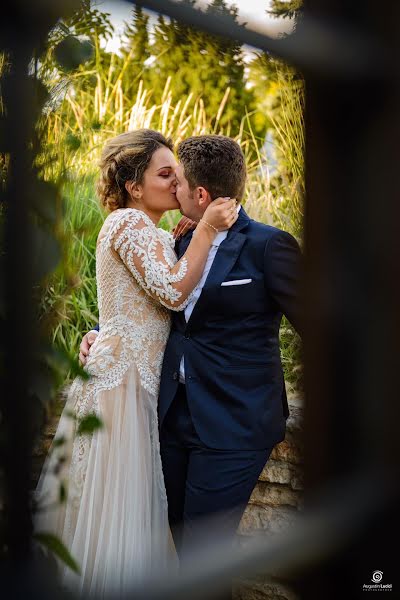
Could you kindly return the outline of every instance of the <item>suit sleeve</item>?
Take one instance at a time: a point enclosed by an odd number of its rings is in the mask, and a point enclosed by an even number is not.
[[[302,334],[301,302],[300,301],[300,280],[303,263],[301,251],[295,238],[288,233],[283,231],[278,231],[267,242],[264,254],[264,268],[265,282],[267,290],[276,303],[278,308],[288,319],[299,334]]]

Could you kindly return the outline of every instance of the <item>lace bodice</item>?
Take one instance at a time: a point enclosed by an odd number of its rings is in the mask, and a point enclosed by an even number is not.
[[[173,248],[174,240],[169,233],[156,227],[147,214],[135,209],[127,208],[114,211],[106,219],[98,237],[96,256],[96,268],[100,332],[92,347],[86,367],[92,377],[86,384],[89,390],[93,385],[97,389],[110,389],[120,384],[127,369],[134,361],[139,372],[142,385],[153,394],[157,396],[163,355],[170,327],[170,314],[168,309],[182,310],[190,300],[190,296],[180,304],[181,293],[173,286],[185,277],[187,270],[186,260],[182,259],[178,272],[170,273],[177,261]]]

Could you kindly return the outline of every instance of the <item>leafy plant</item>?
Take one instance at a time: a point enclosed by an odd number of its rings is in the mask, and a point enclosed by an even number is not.
[[[35,540],[45,548],[55,555],[58,558],[67,566],[76,573],[80,575],[80,568],[78,564],[73,557],[69,551],[60,539],[50,533],[42,532],[44,533],[37,533],[33,534],[33,539]]]

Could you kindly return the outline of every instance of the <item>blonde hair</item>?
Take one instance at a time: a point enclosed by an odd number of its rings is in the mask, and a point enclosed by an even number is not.
[[[155,151],[163,146],[174,151],[172,140],[164,137],[161,133],[148,129],[141,129],[124,133],[110,139],[106,143],[102,153],[99,165],[100,169],[100,175],[97,185],[97,193],[101,204],[110,211],[125,207],[129,199],[129,194],[125,188],[125,183],[131,180],[141,185],[146,170]]]

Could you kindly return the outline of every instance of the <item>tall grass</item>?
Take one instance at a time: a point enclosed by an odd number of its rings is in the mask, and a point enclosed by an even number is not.
[[[288,230],[301,240],[303,228],[304,184],[304,112],[305,108],[304,87],[304,82],[293,69],[279,62],[277,69],[277,87],[276,92],[279,98],[279,105],[277,110],[269,112],[268,116],[273,125],[273,135],[279,167],[277,175],[272,182],[272,186],[276,200],[280,207],[278,220],[283,229]]]
[[[63,185],[64,207],[64,215],[60,225],[59,236],[63,250],[63,261],[48,283],[42,302],[42,314],[49,322],[54,342],[58,348],[76,357],[82,335],[96,323],[98,318],[95,272],[95,253],[97,234],[105,217],[94,195],[94,177],[90,173],[87,177],[73,178]]]
[[[268,116],[273,125],[272,136],[274,141],[278,167],[277,171],[270,181],[270,192],[273,197],[273,209],[274,222],[277,226],[293,234],[301,246],[303,241],[303,219],[305,188],[304,167],[304,150],[305,136],[304,120],[305,104],[304,81],[294,69],[280,62],[277,65],[277,80],[276,95],[279,100],[277,109],[269,111]],[[303,390],[302,349],[301,339],[284,316],[280,331],[280,343],[286,383],[289,391],[298,393]]]
[[[95,185],[99,155],[106,139],[125,131],[144,127],[158,130],[176,142],[190,135],[213,133],[228,133],[219,127],[219,119],[229,98],[229,88],[215,117],[207,116],[202,100],[189,95],[173,106],[169,79],[165,87],[161,104],[152,104],[150,92],[139,83],[136,96],[132,104],[127,103],[121,84],[121,77],[113,80],[111,63],[109,77],[98,77],[93,90],[70,86],[61,104],[48,114],[42,125],[45,143],[41,164],[44,178],[50,180],[61,179],[64,199],[64,216],[60,225],[59,234],[64,250],[63,263],[49,281],[43,298],[42,313],[49,320],[54,343],[69,354],[77,356],[81,338],[98,320],[95,274],[95,257],[96,239],[105,215],[96,198]],[[280,197],[273,193],[266,158],[251,128],[249,116],[243,118],[237,140],[245,154],[248,171],[248,185],[243,205],[252,218],[270,224],[280,225],[291,216],[286,208],[290,205],[290,197],[286,206]],[[286,325],[282,330],[282,357],[287,381],[290,387],[297,388],[299,363],[297,343],[294,333]],[[171,229],[180,217],[179,211],[170,211],[163,219],[161,226]],[[282,145],[286,138],[282,130]]]

